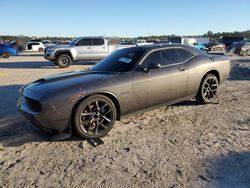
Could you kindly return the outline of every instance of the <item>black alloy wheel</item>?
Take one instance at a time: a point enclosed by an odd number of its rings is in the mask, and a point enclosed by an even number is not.
[[[206,75],[202,82],[198,93],[196,97],[197,101],[204,103],[209,103],[214,102],[217,96],[219,83],[217,78],[216,76],[212,74],[207,74],[209,75]]]
[[[56,62],[56,64],[60,67],[62,68],[66,68],[70,66],[72,61],[70,56],[66,54],[61,54],[57,57]]]
[[[102,137],[108,133],[112,128],[116,120],[116,115],[117,115],[115,106],[111,100],[107,97],[102,95],[93,95],[82,102],[78,107],[76,111],[74,121],[76,130],[78,134],[82,137],[87,139],[94,138],[98,138]]]
[[[10,53],[8,51],[4,51],[1,53],[1,57],[4,58],[9,58],[10,57]]]

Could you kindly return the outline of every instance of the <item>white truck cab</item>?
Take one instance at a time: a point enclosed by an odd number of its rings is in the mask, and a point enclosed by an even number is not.
[[[142,39],[139,39],[134,43],[138,46],[147,45],[152,44],[154,43],[147,43],[146,40]]]

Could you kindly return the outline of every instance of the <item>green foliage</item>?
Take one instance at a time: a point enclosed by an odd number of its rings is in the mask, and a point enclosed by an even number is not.
[[[202,35],[198,35],[188,36],[191,37],[206,37],[210,38],[229,37],[242,37],[249,38],[250,40],[250,30],[246,30],[248,31],[243,31],[225,32],[221,32],[213,33],[212,31],[208,31],[208,32]],[[26,41],[28,41],[35,38],[38,39],[44,40],[59,41],[71,40],[74,38],[70,37],[36,37],[22,36],[18,36],[2,35],[4,36],[0,36],[0,42],[12,41],[18,39],[16,38],[21,37]],[[145,36],[141,36],[134,38],[137,39],[144,39],[148,41],[152,41],[163,40],[167,39],[169,37],[182,37],[174,34],[170,34],[172,35],[159,35]],[[184,37],[188,37],[186,36],[181,36]]]
[[[74,38],[70,37],[37,37],[21,36],[16,36],[6,35],[2,35],[4,36],[0,36],[0,38],[3,42],[12,41],[16,40],[17,38],[21,38],[26,41],[29,41],[33,39],[47,40],[56,41],[62,41],[71,40]]]
[[[250,38],[250,30],[246,30],[248,31],[242,31],[226,32],[221,32],[213,33],[212,31],[208,31],[207,33],[202,36],[205,37],[213,38],[226,37],[241,37]]]

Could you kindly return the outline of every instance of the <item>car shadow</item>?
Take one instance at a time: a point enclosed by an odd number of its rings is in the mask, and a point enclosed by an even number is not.
[[[59,69],[61,68],[55,65],[54,64],[54,63],[47,61],[25,61],[21,62],[8,62],[0,63],[0,68],[5,69],[22,69],[26,68],[37,69]],[[81,61],[79,62],[75,62],[70,66],[79,65],[93,65],[97,62],[95,61]]]
[[[7,86],[0,86],[0,125],[0,145],[7,147],[17,147],[22,145],[26,143],[35,142],[49,142],[72,141],[83,140],[74,134],[72,135],[65,135],[51,134],[45,133],[36,129],[34,129],[30,122],[20,115],[16,106],[19,96],[19,89],[24,85],[9,85]]]
[[[250,153],[249,151],[247,152],[237,153],[231,152],[230,151],[228,155],[221,157],[214,158],[206,161],[205,163],[205,167],[206,171],[201,175],[199,175],[199,181],[202,185],[202,187],[226,188],[234,188],[238,187],[242,188],[246,188],[250,186]]]
[[[37,129],[33,128],[33,127],[28,120],[27,120],[20,116],[22,115],[18,115],[14,117],[8,117],[4,119],[0,120],[0,144],[4,147],[18,147],[23,145],[27,143],[46,142],[57,142],[74,141],[78,141],[82,140],[81,138],[75,135],[66,135],[68,136],[62,135],[65,137],[62,139],[58,139],[59,135],[58,134],[46,133]]]
[[[193,99],[188,100],[184,101],[171,105],[170,106],[180,107],[178,106],[196,106],[205,105],[201,103],[200,103]]]

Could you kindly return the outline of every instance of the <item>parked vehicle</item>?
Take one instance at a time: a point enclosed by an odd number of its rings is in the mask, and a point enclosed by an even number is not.
[[[204,44],[210,53],[211,52],[220,52],[225,53],[225,45],[221,43],[215,42],[210,42],[206,44]]]
[[[45,45],[48,44],[52,44],[52,41],[50,40],[44,40],[41,42]]]
[[[224,44],[226,48],[227,48],[235,42],[242,42],[243,40],[247,40],[243,37],[223,37],[216,42]]]
[[[246,41],[242,42],[235,42],[231,45],[228,47],[228,51],[231,51],[235,54],[240,55],[241,49],[246,46],[249,46],[250,44],[250,42],[244,42]]]
[[[205,45],[199,44],[198,43],[196,39],[195,38],[191,38],[177,37],[171,37],[167,39],[167,43],[174,44],[181,44],[190,45],[196,47],[198,49],[207,53],[208,51],[207,47]]]
[[[122,45],[132,45],[130,46],[136,45],[135,41],[131,40],[124,40],[119,44]]]
[[[62,68],[66,68],[70,66],[72,62],[73,61],[86,60],[95,59],[95,60],[104,58],[114,50],[117,48],[117,45],[113,44],[110,43],[108,38],[102,37],[79,37],[70,42],[69,45],[61,46],[56,46],[53,48],[51,48],[45,52],[44,57],[45,58],[51,61],[56,65],[57,65]]]
[[[171,44],[183,44],[190,45],[194,46],[194,45],[198,44],[197,40],[193,38],[177,37],[169,37],[168,39],[167,37],[167,42]]]
[[[248,43],[244,43],[246,44],[240,48],[240,50],[239,55],[244,56],[249,56],[250,54],[250,42],[246,42]]]
[[[12,46],[7,44],[0,44],[0,57],[5,58],[9,58],[11,56],[17,55],[18,53],[16,49]]]
[[[138,46],[145,45],[149,45],[154,43],[149,43],[145,40],[143,39],[139,39],[137,40],[136,40],[135,44]]]
[[[101,137],[108,133],[112,128],[116,120],[119,120],[126,115],[147,110],[164,105],[169,105],[195,97],[197,101],[204,103],[211,103],[216,99],[219,85],[228,78],[230,70],[230,61],[224,56],[210,56],[190,46],[182,45],[156,44],[158,45],[148,45],[125,48],[116,51],[89,69],[61,74],[40,79],[20,89],[20,98],[17,105],[20,112],[39,128],[46,131],[65,132],[74,128],[81,137],[89,139]]]
[[[205,52],[206,53],[210,52],[209,51],[207,47],[205,45],[201,44],[197,44],[193,46],[200,50]]]
[[[14,41],[12,41],[7,44],[9,45],[18,52],[23,52],[25,49],[25,45],[22,43]]]
[[[44,44],[41,42],[28,42],[26,46],[26,50],[28,51],[39,52],[43,52],[45,48]]]

